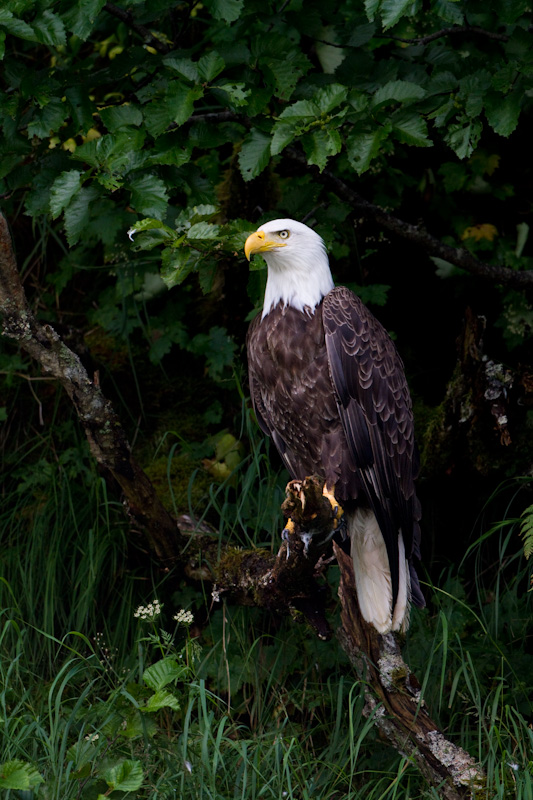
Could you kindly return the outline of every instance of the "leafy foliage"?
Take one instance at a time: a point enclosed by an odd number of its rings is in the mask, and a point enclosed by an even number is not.
[[[487,192],[506,200],[516,191],[501,171],[500,158],[510,159],[504,141],[515,133],[521,117],[530,115],[533,72],[525,4],[440,2],[427,9],[422,3],[397,0],[337,4],[326,9],[320,2],[260,5],[254,0],[224,0],[196,6],[135,2],[128,11],[97,0],[22,2],[8,0],[0,18],[4,75],[0,97],[1,153],[0,187],[9,216],[18,208],[35,220],[48,216],[70,247],[49,279],[62,292],[80,270],[94,272],[100,264],[90,301],[99,307],[93,318],[109,332],[128,338],[136,330],[144,339],[156,365],[176,346],[203,355],[215,332],[183,318],[193,295],[177,298],[175,288],[196,280],[202,294],[222,293],[228,267],[257,218],[257,208],[303,218],[314,206],[317,225],[334,251],[342,251],[340,270],[352,243],[348,227],[344,233],[339,224],[350,212],[349,206],[293,175],[287,179],[292,150],[300,147],[309,166],[358,174],[377,202],[390,208],[417,205],[431,182],[431,216],[453,219],[457,240],[475,224],[492,224],[496,236],[484,240],[486,255],[520,270],[531,267],[530,257],[514,244],[513,219],[485,218],[483,207],[472,213],[472,200]],[[501,325],[509,343],[530,336],[530,309],[527,303],[516,309],[512,321],[502,312]],[[217,380],[228,374],[234,349],[207,368]],[[255,307],[259,301],[261,284],[252,275],[247,289]],[[223,184],[229,183],[241,212],[235,214]],[[102,279],[105,273],[116,281],[115,296]],[[142,318],[147,313],[165,321],[153,326]],[[169,293],[155,280],[159,270]],[[234,324],[222,325],[234,337]]]

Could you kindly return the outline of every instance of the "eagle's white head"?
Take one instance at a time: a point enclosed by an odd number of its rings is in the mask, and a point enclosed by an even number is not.
[[[312,314],[320,301],[334,286],[325,245],[321,237],[313,230],[301,222],[290,219],[277,219],[264,224],[261,228],[247,238],[245,245],[245,254],[248,260],[256,253],[260,253],[267,263],[268,275],[263,308],[263,318],[280,302],[284,305],[289,305],[301,311],[307,310]]]

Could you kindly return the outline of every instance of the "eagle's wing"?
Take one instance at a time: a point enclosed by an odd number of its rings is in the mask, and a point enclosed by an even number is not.
[[[420,507],[415,493],[414,480],[418,472],[418,457],[415,445],[411,402],[402,362],[392,341],[383,327],[353,293],[344,287],[338,287],[328,293],[323,302],[323,321],[330,370],[345,435],[356,465],[356,471],[352,477],[353,497],[362,489],[377,519],[387,547],[393,592],[393,608],[396,601],[399,579],[398,532],[401,528],[408,558],[414,553],[419,556],[419,527]],[[418,605],[422,599],[417,580],[413,588],[413,601]],[[351,476],[341,476],[349,492]]]
[[[295,470],[289,460],[286,443],[282,431],[277,429],[271,420],[272,415],[265,406],[260,384],[257,378],[260,374],[268,354],[266,350],[266,342],[261,341],[258,351],[250,348],[250,341],[259,342],[257,334],[261,321],[261,314],[258,314],[251,323],[248,332],[246,341],[248,356],[248,372],[250,393],[253,407],[259,426],[264,433],[272,438],[277,449],[287,470],[292,474]]]

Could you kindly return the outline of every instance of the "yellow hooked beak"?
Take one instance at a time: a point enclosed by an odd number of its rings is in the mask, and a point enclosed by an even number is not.
[[[244,250],[247,259],[249,262],[252,255],[268,251],[278,247],[285,247],[287,243],[271,238],[271,234],[266,234],[263,230],[258,230],[250,235],[246,240]]]

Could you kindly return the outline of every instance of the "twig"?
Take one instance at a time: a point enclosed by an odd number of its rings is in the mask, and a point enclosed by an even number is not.
[[[163,55],[170,52],[170,48],[162,41],[152,34],[150,30],[143,25],[137,23],[131,13],[109,2],[106,2],[103,9],[121,21],[132,30],[140,35],[145,44],[156,50]]]
[[[320,171],[315,167],[310,167],[304,155],[293,148],[286,148],[286,156],[304,166],[307,171],[312,168],[316,179],[337,195],[348,201],[353,208],[396,235],[424,248],[428,254],[438,257],[455,265],[482,279],[520,290],[533,286],[533,270],[516,271],[509,268],[480,261],[467,250],[453,247],[444,243],[419,226],[409,223],[390,214],[361,196],[342,180],[327,170]]]
[[[472,34],[489,38],[495,40],[505,42],[509,41],[509,36],[484,29],[480,27],[466,25],[464,26],[454,26],[449,28],[445,28],[424,37],[404,38],[390,34],[383,33],[374,35],[374,38],[386,38],[408,44],[420,44],[424,45],[443,37],[453,35],[465,35]]]
[[[509,35],[489,31],[480,27],[466,25],[464,26],[454,26],[449,28],[445,28],[422,37],[404,38],[393,34],[381,33],[375,33],[372,38],[377,38],[388,39],[408,44],[424,45],[443,37],[448,36],[473,34],[479,36],[484,36],[491,39],[504,42],[509,41]],[[328,46],[343,49],[357,48],[349,43],[338,43],[320,39],[314,39],[314,41]]]

